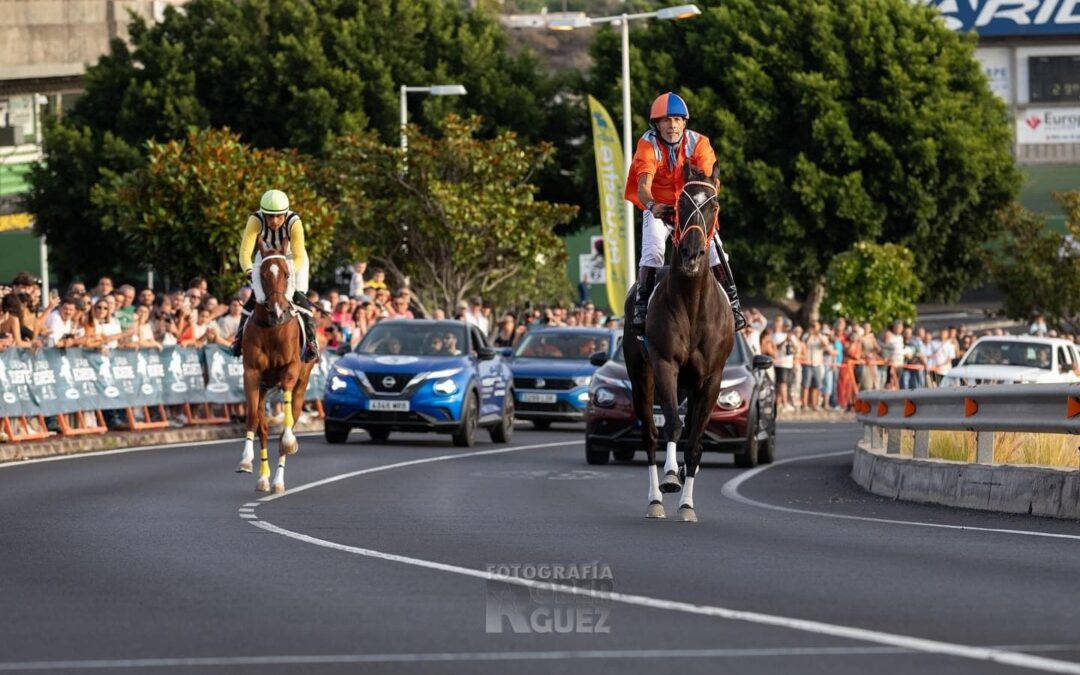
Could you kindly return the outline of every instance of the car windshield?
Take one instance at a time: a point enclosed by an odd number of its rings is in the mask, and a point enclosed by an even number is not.
[[[743,337],[739,334],[735,345],[725,365],[745,365],[746,361],[744,357],[747,347]],[[612,358],[615,362],[622,363],[625,361],[623,350],[623,344],[620,342]]]
[[[979,365],[1018,366],[1030,368],[1051,369],[1052,355],[1052,345],[1032,342],[998,341],[983,341],[974,345],[961,365]]]
[[[373,326],[357,347],[356,352],[361,354],[380,355],[447,356],[457,356],[462,354],[466,345],[466,329],[464,324],[447,322],[426,324],[413,321],[392,320],[380,322]]]
[[[526,334],[514,353],[516,357],[538,358],[568,360],[586,360],[597,351],[609,352],[609,334],[579,331],[558,331]]]

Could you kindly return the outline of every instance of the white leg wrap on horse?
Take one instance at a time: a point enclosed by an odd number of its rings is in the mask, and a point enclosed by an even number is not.
[[[279,486],[284,485],[284,480],[285,468],[284,463],[279,463],[273,481],[273,485]]]
[[[654,463],[649,465],[649,493],[648,498],[650,503],[655,501],[662,502],[662,494],[659,488],[659,484],[658,469],[657,465]]]
[[[666,454],[664,470],[665,474],[673,472],[678,474],[677,451],[677,442],[667,442],[665,453]]]
[[[242,455],[242,461],[248,463],[253,462],[254,458],[254,454],[253,439],[249,438],[245,440],[244,448]]]
[[[688,476],[685,481],[682,492],[682,498],[679,506],[685,506],[693,508],[693,490],[695,478]]]

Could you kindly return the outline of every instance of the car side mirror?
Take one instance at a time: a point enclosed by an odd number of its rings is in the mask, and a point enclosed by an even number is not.
[[[499,354],[499,351],[493,348],[489,347],[479,347],[477,353],[479,360],[492,360],[495,356]]]
[[[591,365],[599,367],[604,365],[608,359],[607,353],[602,351],[598,351],[591,354],[589,358],[589,362]]]
[[[755,355],[752,360],[752,370],[764,370],[773,366],[773,361],[771,357],[766,355]]]

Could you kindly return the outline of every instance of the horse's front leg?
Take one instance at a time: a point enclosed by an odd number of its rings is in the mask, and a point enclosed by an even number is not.
[[[293,430],[295,422],[297,409],[294,405],[294,393],[298,380],[298,366],[294,363],[282,376],[282,388],[284,421],[282,434],[280,440],[280,451],[282,456],[294,454],[298,451],[298,443]],[[302,391],[297,397],[301,406],[303,399]]]
[[[662,493],[678,493],[682,487],[678,474],[679,470],[677,459],[677,444],[682,435],[683,423],[678,414],[677,383],[678,370],[673,362],[657,360],[652,363],[656,381],[656,393],[665,418],[663,430],[663,439],[665,443],[665,457],[664,476],[659,486]]]
[[[241,460],[235,471],[239,473],[249,473],[253,472],[254,450],[254,440],[258,424],[258,418],[256,411],[259,396],[258,381],[258,373],[251,374],[245,369],[244,381],[246,414],[245,422],[246,430],[245,442]]]
[[[656,459],[657,432],[652,414],[653,398],[653,381],[651,369],[645,364],[639,377],[634,380],[632,387],[632,395],[635,412],[642,425],[642,439],[644,443],[647,457],[649,481],[647,518],[666,518],[662,500],[662,494],[660,490]]]
[[[266,411],[266,391],[260,388],[257,407],[258,421],[258,434],[260,442],[260,470],[256,490],[262,492],[270,492],[270,477],[271,473],[268,458],[268,421]]]
[[[708,424],[714,404],[719,394],[720,381],[712,382],[717,378],[712,378],[698,391],[693,394],[688,402],[689,445],[684,453],[685,484],[676,519],[682,522],[698,522],[694,507],[694,483],[699,471],[703,444],[704,432]]]

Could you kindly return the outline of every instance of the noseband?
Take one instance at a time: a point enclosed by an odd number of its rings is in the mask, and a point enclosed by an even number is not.
[[[704,207],[711,202],[718,200],[718,192],[716,187],[711,183],[703,181],[689,181],[683,187],[675,204],[675,226],[671,235],[673,245],[678,247],[689,232],[694,229],[700,230],[704,239],[703,250],[707,250],[718,228],[718,208],[714,215],[708,232],[705,231],[704,225],[706,221],[703,211]],[[695,216],[700,216],[700,225],[696,224],[690,225],[684,229],[679,213],[679,205],[684,195],[694,202],[685,189],[692,185],[703,186],[712,191],[712,195],[699,204],[695,203],[692,213],[688,216],[687,221],[693,220]]]

